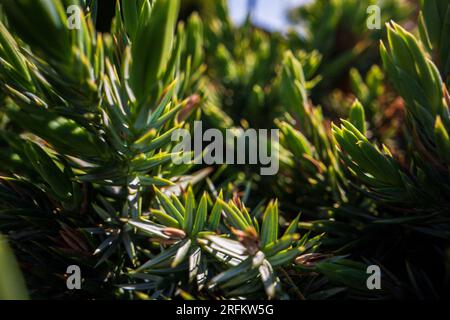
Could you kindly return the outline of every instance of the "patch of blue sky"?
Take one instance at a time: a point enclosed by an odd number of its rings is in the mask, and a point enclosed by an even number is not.
[[[270,31],[275,31],[284,32],[292,27],[298,27],[292,25],[287,17],[287,12],[291,9],[308,2],[310,0],[252,0],[255,6],[252,15],[252,21],[254,24]],[[238,25],[243,23],[248,13],[248,0],[228,0],[229,2],[230,14],[234,22]]]

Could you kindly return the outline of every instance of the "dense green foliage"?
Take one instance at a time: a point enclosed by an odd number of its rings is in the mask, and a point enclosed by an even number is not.
[[[179,20],[180,0],[157,0],[117,1],[115,17],[109,34],[95,31],[96,20],[101,16],[97,1],[59,0],[0,0],[0,232],[8,238],[28,287],[28,296],[22,286],[7,287],[22,280],[11,251],[0,237],[0,298],[171,299],[227,299],[232,298],[277,299],[426,299],[447,297],[450,286],[450,97],[448,93],[450,62],[450,0],[422,1],[418,9],[407,1],[381,0],[383,29],[370,31],[365,25],[368,7],[376,0],[317,0],[291,13],[291,20],[300,22],[305,29],[304,35],[270,33],[253,26],[249,17],[242,27],[231,23],[225,0],[208,4],[208,15],[194,13],[183,21]],[[206,127],[220,129],[279,128],[280,171],[275,176],[260,176],[254,165],[174,165],[172,157],[178,154],[170,135],[177,129],[193,130],[194,120],[202,120]],[[68,290],[65,272],[70,265],[79,265],[82,271],[82,290]],[[382,290],[369,290],[366,285],[368,265],[380,265],[382,272]],[[83,6],[80,29],[67,28],[67,8],[73,4]],[[417,9],[419,22],[405,20]],[[2,278],[7,267],[8,278]]]

